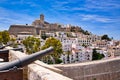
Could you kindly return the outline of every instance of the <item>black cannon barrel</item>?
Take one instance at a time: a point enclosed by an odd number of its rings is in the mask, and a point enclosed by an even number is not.
[[[14,48],[12,49],[8,49],[11,50],[18,51],[22,51],[23,53],[23,48]]]
[[[8,46],[13,45],[11,44],[6,44],[8,45],[1,46],[0,49],[3,49]]]
[[[0,71],[12,69],[12,68],[17,67],[18,68],[23,67],[27,65],[40,58],[43,56],[47,55],[48,54],[53,51],[53,47],[50,47],[46,49],[32,54],[30,55],[28,55],[19,59],[9,62],[6,63],[2,65],[0,65]]]
[[[23,48],[15,48],[11,49],[6,49],[0,50],[0,53],[8,53],[9,51],[10,50],[19,51],[23,52]]]

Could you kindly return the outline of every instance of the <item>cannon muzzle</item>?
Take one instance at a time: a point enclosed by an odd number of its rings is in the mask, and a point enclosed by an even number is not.
[[[14,67],[19,68],[23,67],[27,65],[40,58],[43,56],[47,55],[48,54],[53,51],[53,47],[50,47],[46,49],[32,54],[30,55],[28,55],[24,57],[18,59],[10,62],[8,62],[2,65],[0,65],[0,71],[7,70],[14,68]]]
[[[19,51],[23,52],[23,48],[15,48],[11,49],[6,49],[0,50],[0,53],[8,53],[9,51],[10,50]]]
[[[8,45],[1,46],[0,49],[3,49],[8,46],[13,45],[11,44],[6,44]]]

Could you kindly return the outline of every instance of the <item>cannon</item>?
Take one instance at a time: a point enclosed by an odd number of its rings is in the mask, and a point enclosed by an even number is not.
[[[23,48],[15,48],[11,49],[8,49],[0,50],[0,53],[8,53],[9,51],[10,50],[19,51],[23,52]]]
[[[8,45],[0,46],[0,49],[3,49],[8,46],[13,45],[11,44],[6,44]]]
[[[14,48],[12,49],[4,49],[0,50],[0,62],[8,62],[9,60],[9,50],[19,51],[23,52],[23,49],[21,48]]]
[[[30,55],[28,55],[19,59],[9,62],[4,63],[0,63],[0,71],[8,70],[16,68],[20,68],[25,66],[40,58],[43,56],[47,55],[48,54],[53,51],[53,47],[50,47],[46,49],[32,54]]]

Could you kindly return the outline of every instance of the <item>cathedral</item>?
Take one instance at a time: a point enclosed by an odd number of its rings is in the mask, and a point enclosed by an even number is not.
[[[16,36],[20,34],[36,35],[40,35],[41,30],[42,31],[49,32],[61,31],[65,31],[65,29],[61,27],[61,25],[54,23],[50,23],[45,21],[44,19],[44,15],[42,14],[41,14],[39,19],[32,22],[32,25],[27,25],[29,24],[23,25],[10,25],[9,31],[10,35]]]

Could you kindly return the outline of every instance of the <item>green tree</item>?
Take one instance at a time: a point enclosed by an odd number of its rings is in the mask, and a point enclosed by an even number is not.
[[[41,35],[41,37],[43,40],[47,40],[45,39],[49,37],[44,33],[44,34]]]
[[[3,40],[2,39],[2,32],[0,32],[0,43],[1,45]]]
[[[57,63],[60,61],[59,59],[63,51],[62,50],[62,45],[60,41],[52,37],[51,37],[47,39],[45,43],[46,44],[42,46],[42,49],[45,49],[51,46],[53,46],[54,50],[53,54],[52,52],[51,54],[52,58],[56,61],[54,62]]]
[[[34,53],[40,50],[40,40],[37,38],[33,37],[30,37],[26,38],[24,41],[23,39],[23,43],[26,49],[26,52],[29,54]]]
[[[16,43],[16,38],[10,38],[10,43],[12,44],[11,47],[16,48],[18,47],[18,43]]]
[[[93,80],[96,80],[96,78],[93,78]]]
[[[92,60],[99,60],[103,58],[104,56],[104,55],[97,52],[96,49],[93,49],[93,54],[92,52],[93,56],[92,54]]]
[[[61,25],[58,25],[59,28],[61,28]]]
[[[59,64],[62,63],[62,60],[58,58],[56,58],[55,63]]]
[[[66,35],[67,33],[67,37],[72,37],[72,36],[71,32],[67,32]]]
[[[76,27],[74,26],[72,26],[70,30],[71,32],[75,32],[76,30],[75,31]]]
[[[111,39],[107,36],[109,35],[104,34],[106,35],[104,35],[100,38],[103,40],[107,40],[110,41]]]
[[[9,32],[5,30],[5,31],[0,32],[0,43],[6,44],[8,44],[6,43],[10,41],[10,37]]]
[[[69,51],[66,52],[67,56],[67,60],[69,64],[70,62],[70,56],[71,52]]]
[[[90,34],[87,30],[83,32],[85,33],[83,34],[87,35],[91,35]]]
[[[82,45],[83,47],[87,47],[87,45],[83,43]]]

